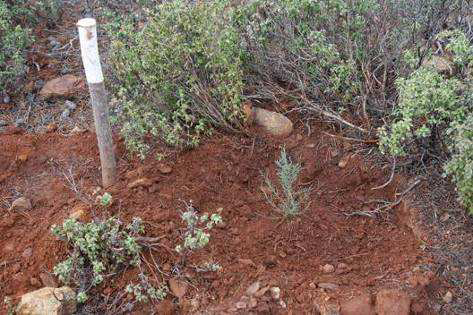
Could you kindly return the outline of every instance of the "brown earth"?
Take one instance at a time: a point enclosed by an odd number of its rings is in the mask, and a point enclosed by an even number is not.
[[[130,160],[119,138],[117,147],[120,175],[118,183],[108,191],[113,195],[114,204],[106,211],[94,205],[93,191],[99,186],[99,163],[94,134],[88,132],[67,137],[55,133],[43,134],[12,134],[0,136],[0,236],[0,298],[7,296],[17,297],[38,287],[40,281],[66,254],[66,246],[50,234],[52,224],[59,224],[78,208],[83,208],[87,219],[116,215],[127,222],[138,215],[147,222],[147,235],[163,237],[160,244],[161,250],[153,256],[159,266],[163,266],[164,280],[178,276],[191,284],[184,300],[169,299],[177,313],[194,313],[207,310],[219,313],[231,309],[252,283],[258,280],[264,285],[279,287],[286,308],[269,301],[260,302],[253,310],[257,313],[286,314],[314,313],[317,308],[316,301],[339,302],[366,292],[376,293],[382,288],[401,288],[410,293],[417,306],[417,313],[431,314],[426,307],[425,295],[416,278],[425,278],[421,270],[430,264],[430,258],[421,249],[421,243],[406,224],[409,211],[399,211],[405,204],[390,210],[391,215],[379,219],[345,215],[357,211],[370,211],[377,205],[374,200],[394,201],[396,192],[403,191],[407,184],[398,176],[385,189],[371,190],[387,181],[391,170],[365,162],[360,149],[323,134],[320,126],[313,126],[314,133],[303,137],[300,129],[284,142],[258,135],[246,136],[219,134],[195,149],[180,153],[174,153],[163,161],[157,161],[152,153],[146,161]],[[271,178],[275,179],[275,161],[278,157],[281,145],[285,145],[294,159],[303,164],[303,175],[298,187],[312,187],[309,208],[294,219],[284,219],[267,204],[263,195],[261,171],[269,171]],[[180,238],[182,223],[178,217],[184,201],[191,201],[199,211],[213,212],[221,207],[224,225],[212,231],[210,246],[192,255],[185,266],[172,249]],[[104,298],[122,290],[129,276],[119,279],[111,279],[98,291]],[[210,260],[218,261],[224,270],[216,273],[197,273],[189,266]],[[12,201],[21,196],[31,199],[33,207],[30,211],[8,210]],[[145,177],[154,183],[149,187],[127,188],[132,181]],[[321,267],[327,264],[334,266],[334,272],[325,273]],[[161,173],[163,165],[173,168],[170,174]],[[320,283],[327,283],[336,289],[324,289]]]

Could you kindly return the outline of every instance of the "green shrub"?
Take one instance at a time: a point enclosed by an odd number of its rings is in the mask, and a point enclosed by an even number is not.
[[[286,0],[280,1],[256,0],[238,9],[234,16],[234,23],[239,29],[245,49],[245,68],[247,72],[247,83],[256,97],[267,98],[277,101],[283,98],[292,98],[309,107],[321,102],[334,109],[339,105],[349,105],[361,91],[361,77],[354,60],[363,54],[363,49],[354,49],[354,41],[362,45],[362,31],[365,26],[364,14],[370,10],[375,3],[366,0],[356,1],[351,5],[342,0],[330,1]],[[342,17],[349,13],[352,14],[353,19],[348,20]]]
[[[450,160],[445,166],[446,174],[452,176],[452,180],[456,184],[456,188],[458,192],[460,201],[464,204],[471,214],[473,214],[473,113],[470,113],[465,121],[461,124],[455,123],[450,131],[453,136],[453,140],[451,146],[451,150],[453,154]]]
[[[24,15],[29,12],[25,11],[22,7],[3,0],[0,0],[0,41],[2,45],[0,48],[0,90],[13,89],[23,77],[27,69],[25,55],[26,49],[32,41],[29,29],[22,27],[19,23],[19,16]]]
[[[281,151],[279,159],[276,162],[277,170],[277,174],[279,181],[278,185],[280,189],[272,184],[268,174],[264,174],[264,181],[268,191],[263,188],[263,192],[268,203],[278,212],[288,217],[291,217],[299,214],[303,209],[303,207],[308,207],[308,200],[310,189],[305,188],[301,189],[297,189],[296,187],[301,168],[300,164],[293,162],[287,154],[284,147]]]
[[[66,284],[72,283],[78,286],[77,298],[79,303],[84,303],[88,298],[87,293],[91,288],[99,285],[104,281],[105,275],[117,272],[127,266],[140,266],[142,248],[137,238],[145,232],[140,218],[133,219],[132,223],[125,227],[116,217],[103,221],[96,221],[88,223],[82,223],[72,219],[66,220],[62,226],[53,226],[51,231],[54,235],[68,244],[72,250],[68,258],[54,267],[54,272],[58,277],[60,281]],[[165,295],[165,288],[154,289],[148,282],[145,291],[153,293],[152,298],[156,296],[161,297]]]
[[[393,120],[380,129],[380,143],[382,151],[394,156],[405,156],[409,154],[416,153],[422,156],[444,156],[445,175],[451,175],[457,189],[461,201],[473,214],[473,134],[472,130],[473,116],[473,91],[471,74],[473,45],[464,33],[459,30],[450,30],[439,33],[436,38],[444,43],[444,54],[451,56],[453,69],[447,74],[443,74],[434,66],[428,63],[415,70],[406,78],[398,78],[397,83],[399,102],[393,112]],[[426,54],[426,58],[433,58],[433,54]],[[443,57],[447,61],[448,57]]]
[[[406,79],[401,78],[397,80],[397,86],[399,93],[399,102],[393,113],[394,117],[394,121],[389,125],[389,133],[386,126],[380,130],[381,145],[382,151],[395,156],[402,156],[406,154],[406,144],[412,143],[413,139],[417,140],[434,136],[438,136],[437,132],[441,133],[441,138],[445,137],[446,129],[452,121],[458,122],[464,120],[466,108],[462,106],[461,97],[459,93],[460,87],[460,81],[456,79],[447,79],[433,69],[421,68],[414,72]]]
[[[122,109],[123,133],[128,147],[133,151],[144,153],[148,147],[142,138],[149,134],[172,145],[196,145],[203,134],[209,134],[213,127],[239,128],[242,115],[241,106],[243,83],[240,55],[239,37],[227,21],[227,15],[224,6],[220,1],[199,5],[190,4],[185,1],[170,1],[158,6],[144,29],[138,32],[132,24],[125,25],[113,38],[111,60],[115,91],[122,103]]]
[[[60,0],[50,0],[36,1],[32,4],[22,0],[14,0],[8,1],[4,0],[0,0],[0,41],[2,45],[0,48],[0,89],[16,92],[28,69],[26,57],[26,52],[30,45],[34,40],[30,28],[43,19],[54,22],[59,18],[60,4]]]

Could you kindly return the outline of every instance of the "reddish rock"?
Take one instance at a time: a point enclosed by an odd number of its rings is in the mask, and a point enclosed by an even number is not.
[[[400,290],[383,290],[378,293],[376,299],[376,310],[378,315],[409,315],[410,310],[411,300],[407,294]]]
[[[41,98],[46,100],[55,97],[66,97],[71,96],[79,91],[82,81],[78,76],[70,75],[65,75],[49,81],[45,84],[39,93]]]
[[[371,294],[365,294],[365,295],[361,295],[354,298],[341,304],[341,315],[376,315]]]

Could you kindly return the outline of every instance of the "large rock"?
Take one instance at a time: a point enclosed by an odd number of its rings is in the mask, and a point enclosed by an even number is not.
[[[251,106],[251,104],[247,103],[243,105],[243,110],[246,117],[247,124],[251,124],[254,123],[262,127],[265,131],[274,136],[281,137],[287,137],[292,133],[293,129],[293,123],[286,117],[282,114]]]
[[[55,97],[66,97],[71,96],[79,91],[83,82],[80,78],[73,75],[65,75],[49,81],[44,85],[39,94],[42,99],[49,99]]]
[[[11,211],[18,210],[25,211],[30,210],[32,209],[32,205],[30,200],[24,197],[20,197],[14,201],[13,202],[9,210]]]
[[[411,300],[408,295],[404,292],[400,290],[396,290],[383,290],[378,293],[376,299],[376,311],[378,315],[409,315],[410,311]]]
[[[376,315],[374,308],[372,297],[369,293],[364,295],[361,295],[345,302],[341,304],[341,315]]]
[[[23,295],[16,309],[16,315],[67,315],[75,313],[76,309],[76,294],[71,288],[67,287],[56,288],[46,287]]]

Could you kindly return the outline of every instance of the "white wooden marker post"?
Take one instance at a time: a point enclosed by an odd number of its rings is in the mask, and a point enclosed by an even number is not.
[[[98,49],[97,36],[96,20],[92,18],[83,18],[77,23],[79,34],[82,59],[85,71],[92,103],[95,127],[96,131],[100,156],[102,172],[102,186],[107,187],[113,184],[116,178],[116,162],[113,147],[113,140],[109,120],[108,103],[99,55]]]

